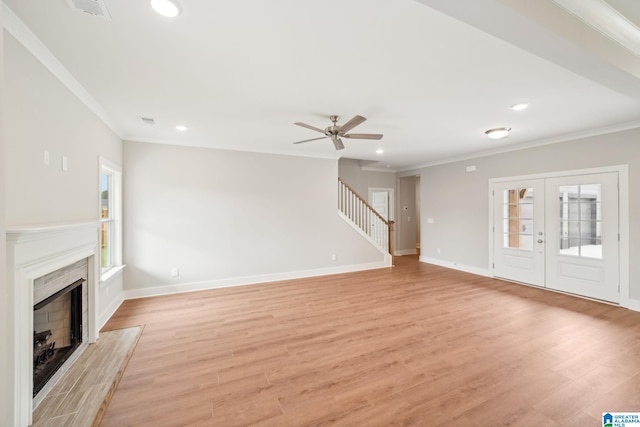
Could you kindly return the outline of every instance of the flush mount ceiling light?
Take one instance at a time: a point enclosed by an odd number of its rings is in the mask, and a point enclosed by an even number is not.
[[[517,111],[521,111],[526,109],[529,105],[526,103],[517,103],[519,104],[512,105],[511,108],[512,110]]]
[[[166,17],[176,17],[182,12],[182,8],[179,3],[175,0],[150,0],[150,4],[153,9],[159,14]]]
[[[176,130],[181,131],[186,131],[188,128],[186,126],[182,125],[178,125],[174,128],[176,128]]]
[[[494,139],[501,139],[507,136],[511,129],[510,127],[499,127],[501,128],[496,128],[485,131],[485,133],[489,138]]]

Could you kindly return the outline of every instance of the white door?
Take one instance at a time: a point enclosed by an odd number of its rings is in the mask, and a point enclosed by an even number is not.
[[[494,272],[494,276],[544,287],[545,280],[544,259],[544,180],[536,179],[494,184],[493,188]]]
[[[493,226],[494,276],[613,302],[619,302],[619,265],[618,172],[601,173],[495,183],[492,187],[493,203]]]
[[[546,180],[547,234],[546,266],[547,270],[546,287],[613,302],[619,302],[619,266],[618,173],[607,173],[553,178]]]
[[[370,193],[370,203],[374,210],[380,214],[385,220],[389,220],[389,191],[378,191],[372,190]]]

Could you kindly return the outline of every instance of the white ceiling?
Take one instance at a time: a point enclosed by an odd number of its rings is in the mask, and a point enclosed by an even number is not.
[[[72,10],[65,0],[3,0],[6,5],[27,26],[88,93],[91,103],[122,139],[287,154],[328,157],[340,156],[371,161],[376,166],[400,170],[480,153],[557,141],[567,137],[640,126],[640,58],[594,30],[549,0],[524,3],[516,0],[324,0],[320,1],[280,0],[181,0],[183,14],[173,20],[154,14],[146,0],[104,0],[113,19],[109,21]],[[292,123],[300,121],[322,128],[329,126],[329,114],[340,114],[343,122],[357,114],[369,118],[353,132],[385,134],[381,141],[345,140],[346,149],[337,153],[329,139],[294,146],[291,142],[322,136]],[[608,0],[609,4],[638,24],[640,15],[637,0]],[[509,137],[499,141],[488,140],[483,131],[503,125],[514,128]],[[511,104],[528,101],[530,108],[519,113],[510,110]],[[142,124],[141,117],[154,117],[156,125]],[[188,132],[175,131],[177,123],[188,126]],[[386,150],[382,156],[374,152],[379,148]]]

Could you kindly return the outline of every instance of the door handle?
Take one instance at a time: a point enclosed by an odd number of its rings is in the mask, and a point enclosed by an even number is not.
[[[537,242],[538,243],[543,243],[543,240],[542,239],[538,239]]]

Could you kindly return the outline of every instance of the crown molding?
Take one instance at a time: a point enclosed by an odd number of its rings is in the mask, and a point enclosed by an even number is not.
[[[2,23],[5,30],[10,34],[19,42],[39,61],[72,93],[108,127],[122,140],[122,133],[108,114],[104,109],[75,78],[71,73],[53,54],[42,42],[10,8],[3,1],[2,6]]]
[[[600,128],[586,130],[543,139],[499,148],[471,153],[464,155],[438,160],[431,162],[401,168],[398,172],[407,172],[429,167],[485,157],[493,155],[522,150],[535,147],[580,139],[623,131],[640,128],[640,120],[627,122]]]
[[[397,172],[397,170],[393,168],[379,167],[366,166],[362,166],[360,170],[367,171],[376,172],[395,173]]]
[[[636,56],[640,55],[640,29],[617,10],[605,1],[599,0],[553,0],[556,4],[594,29],[604,36],[609,38]]]

